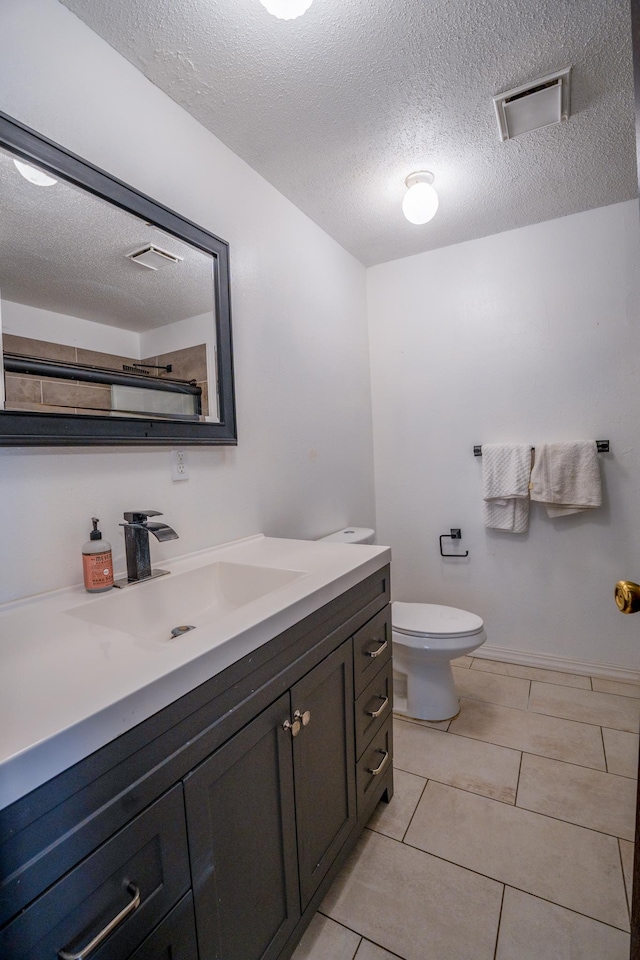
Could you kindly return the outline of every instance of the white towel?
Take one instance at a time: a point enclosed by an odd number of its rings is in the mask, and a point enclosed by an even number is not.
[[[515,533],[527,532],[529,511],[529,484],[531,468],[531,446],[527,444],[482,444],[483,473],[483,526]]]
[[[531,499],[545,503],[548,516],[557,517],[571,514],[601,506],[602,500],[599,464],[596,441],[576,441],[574,442],[560,442],[538,445],[535,452],[535,462],[531,476]]]

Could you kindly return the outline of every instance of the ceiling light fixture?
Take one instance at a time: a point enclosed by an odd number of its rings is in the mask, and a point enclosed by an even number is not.
[[[20,160],[14,159],[14,164],[22,176],[32,184],[40,186],[48,186],[56,184],[57,180],[48,175],[40,169]]]
[[[424,224],[431,220],[437,211],[439,202],[437,193],[432,185],[434,178],[433,174],[427,171],[419,171],[411,174],[404,180],[408,189],[402,201],[402,208],[404,215],[411,223],[419,225]]]
[[[288,20],[294,19],[305,13],[307,9],[311,6],[312,0],[259,0],[268,12],[279,19]]]

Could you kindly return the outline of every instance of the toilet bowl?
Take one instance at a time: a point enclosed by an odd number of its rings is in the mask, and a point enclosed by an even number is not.
[[[453,659],[469,654],[482,645],[487,639],[482,619],[477,615],[456,608],[428,603],[392,602],[391,607],[392,628],[394,712],[418,719],[433,721],[449,720],[459,713],[459,705],[451,665]],[[320,539],[327,541],[350,543],[373,543],[375,531],[369,528],[348,527]]]
[[[487,640],[483,622],[479,616],[456,608],[434,604],[395,602],[391,606],[394,677],[394,711],[399,714],[425,720],[438,721],[450,719],[458,714],[459,707],[450,660],[472,653]]]

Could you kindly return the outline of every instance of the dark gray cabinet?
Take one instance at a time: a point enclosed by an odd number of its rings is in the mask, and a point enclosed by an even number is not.
[[[321,881],[327,873],[356,822],[355,771],[353,741],[353,675],[351,642],[345,642],[279,699],[189,775],[184,782],[197,923],[200,945],[200,960],[276,960]],[[294,721],[297,711],[303,719]]]
[[[5,960],[58,960],[61,950],[71,956],[84,950],[116,917],[118,921],[89,954],[95,960],[287,960],[378,801],[392,796],[391,747],[389,579],[384,567],[274,639],[0,813],[0,956]]]
[[[294,686],[291,692],[292,717],[297,711],[309,717],[309,723],[301,727],[296,737],[292,737],[301,906],[304,910],[356,823],[356,806],[353,695],[353,667],[352,646],[350,641],[345,643]]]
[[[300,917],[296,863],[295,811],[293,787],[293,766],[290,736],[282,727],[290,712],[288,693],[262,713],[186,778],[185,789],[194,895],[201,960],[246,960],[263,957],[267,960],[278,956]]]

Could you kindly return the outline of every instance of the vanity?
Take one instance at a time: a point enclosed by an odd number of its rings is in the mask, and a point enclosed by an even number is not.
[[[392,796],[391,687],[391,630],[389,612],[389,550],[383,547],[285,540],[255,536],[168,563],[170,576],[91,599],[78,587],[0,607],[0,642],[5,666],[0,683],[0,865],[0,956],[9,960],[215,960],[287,960],[379,801]],[[194,628],[174,636],[170,630],[180,625]]]

